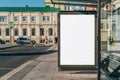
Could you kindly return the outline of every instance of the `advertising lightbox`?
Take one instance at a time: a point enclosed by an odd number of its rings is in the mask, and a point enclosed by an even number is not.
[[[93,12],[88,11],[90,12],[81,11],[83,12],[59,12],[58,17],[59,21],[58,19],[59,35],[59,48],[58,65],[60,69],[92,69],[96,69],[96,49],[95,51],[96,43],[95,45],[96,37],[96,12],[92,11]]]

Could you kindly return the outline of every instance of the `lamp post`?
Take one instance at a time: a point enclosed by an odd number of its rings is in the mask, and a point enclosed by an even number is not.
[[[9,32],[10,40],[10,44],[14,43],[13,42],[13,33],[12,35],[13,30],[12,32],[13,26],[13,16],[11,16],[15,14],[13,13],[12,15],[12,12],[9,12]]]
[[[13,40],[12,39],[12,33],[11,32],[13,31],[11,31],[13,27],[13,22],[9,22],[9,29],[10,41],[11,45]]]

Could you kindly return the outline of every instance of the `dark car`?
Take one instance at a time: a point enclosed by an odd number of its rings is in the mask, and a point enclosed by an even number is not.
[[[18,44],[35,44],[36,42],[37,41],[33,40],[27,38],[21,37],[17,39],[16,42]]]
[[[0,39],[0,44],[5,44],[5,41]]]

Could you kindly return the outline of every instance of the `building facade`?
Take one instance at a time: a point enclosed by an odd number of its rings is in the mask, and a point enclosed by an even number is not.
[[[101,16],[101,38],[102,48],[105,49],[104,46],[106,45],[108,48],[109,51],[111,46],[116,46],[116,44],[120,42],[120,22],[119,24],[120,20],[119,17],[120,19],[120,0],[111,0],[111,2],[105,2],[103,8],[102,6],[101,13],[102,13]],[[111,39],[113,43],[111,44],[110,45]]]
[[[120,0],[113,0],[112,9],[113,9],[112,14],[112,26],[114,30],[114,32],[113,37],[116,42],[120,42]]]
[[[44,2],[45,6],[55,7],[53,8],[59,8],[64,11],[65,9],[65,5],[56,4],[52,4],[51,1],[52,0],[45,0],[45,4]],[[58,4],[60,1],[61,0],[59,0]]]
[[[15,42],[17,38],[22,37],[26,37],[36,41],[37,44],[49,45],[54,44],[55,40],[55,37],[57,37],[57,12],[61,9],[46,7],[1,7],[0,10],[0,39],[2,39],[6,41],[6,42],[10,42],[14,43]]]

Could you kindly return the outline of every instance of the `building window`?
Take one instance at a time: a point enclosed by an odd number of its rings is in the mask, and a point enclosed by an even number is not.
[[[51,20],[50,19],[50,16],[47,16],[47,21]]]
[[[52,36],[53,34],[53,29],[51,28],[49,28],[48,32],[49,36]]]
[[[18,28],[15,28],[14,31],[14,35],[17,36],[18,36]]]
[[[14,17],[14,21],[18,21],[19,20],[18,17]]]
[[[0,22],[7,22],[7,16],[0,16]]]
[[[40,28],[40,36],[44,36],[44,28]]]
[[[6,36],[9,36],[9,28],[6,28]]]
[[[118,8],[118,15],[120,15],[120,8]]]
[[[0,37],[2,34],[1,28],[0,27]]]
[[[31,21],[35,21],[35,17],[31,17]]]
[[[27,19],[27,17],[23,17],[23,21],[26,21]]]
[[[107,22],[106,29],[109,29],[109,24]]]
[[[49,21],[50,20],[50,16],[43,16],[43,21]]]
[[[40,39],[40,43],[45,43],[45,39]]]
[[[116,24],[114,22],[112,25],[112,30],[115,31],[116,29]]]
[[[101,24],[101,29],[103,29],[104,28],[104,24],[102,22]]]
[[[46,16],[43,16],[43,21],[47,20],[46,19]]]
[[[118,15],[119,11],[117,10],[113,11],[113,14],[111,15]]]
[[[32,28],[31,30],[32,34],[30,35],[35,36],[35,28]]]
[[[27,29],[23,29],[23,36],[26,36],[27,34]]]

